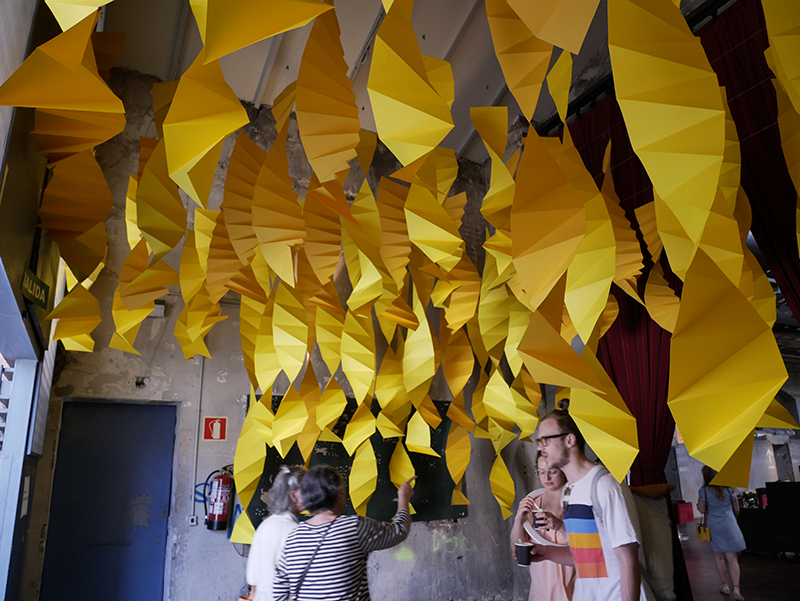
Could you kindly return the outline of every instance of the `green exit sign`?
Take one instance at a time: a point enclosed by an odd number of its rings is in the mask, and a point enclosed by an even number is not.
[[[49,290],[49,286],[40,279],[26,267],[22,281],[21,289],[23,296],[37,306],[45,310],[48,308]]]

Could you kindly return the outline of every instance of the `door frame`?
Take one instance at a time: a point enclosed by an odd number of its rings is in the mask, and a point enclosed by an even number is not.
[[[182,401],[169,401],[155,400],[151,401],[138,399],[116,399],[74,396],[70,396],[63,399],[63,404],[76,403],[119,405],[166,406],[176,407],[175,416],[175,425],[172,454],[169,502],[169,513],[167,519],[167,529],[165,545],[165,557],[163,569],[164,583],[162,590],[162,601],[169,601],[170,587],[170,580],[173,564],[170,542],[173,538],[173,534],[175,523],[175,510],[177,506],[178,465],[180,441]],[[58,466],[58,455],[56,455],[54,468],[50,478],[54,478],[55,472]],[[59,433],[62,427],[59,423]],[[63,420],[63,412],[60,420]],[[60,435],[58,443],[60,447]]]

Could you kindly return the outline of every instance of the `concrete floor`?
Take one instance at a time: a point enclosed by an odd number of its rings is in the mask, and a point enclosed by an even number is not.
[[[790,555],[786,558],[743,552],[739,557],[741,572],[741,591],[746,601],[796,601],[799,595],[798,590],[800,582],[800,558]],[[702,543],[696,537],[693,523],[680,526],[688,538],[682,545],[694,597],[694,601],[723,601],[728,598],[719,593],[720,582],[715,566],[714,555],[709,543]]]

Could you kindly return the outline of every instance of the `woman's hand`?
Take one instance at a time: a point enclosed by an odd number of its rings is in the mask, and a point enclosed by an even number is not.
[[[563,522],[551,513],[546,511],[540,511],[535,514],[535,519],[534,523],[536,528],[540,529],[544,528],[550,530],[563,530]]]
[[[398,509],[408,509],[409,501],[414,494],[413,482],[417,479],[417,475],[404,482],[398,489]]]
[[[535,511],[536,507],[533,498],[526,496],[520,501],[517,512],[515,516],[515,521],[522,522],[527,516]]]

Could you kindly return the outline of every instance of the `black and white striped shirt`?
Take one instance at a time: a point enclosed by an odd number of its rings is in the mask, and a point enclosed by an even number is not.
[[[318,525],[301,524],[288,536],[283,553],[277,565],[273,591],[274,601],[285,601],[291,598],[295,601],[370,601],[367,577],[367,559],[370,552],[391,547],[405,540],[408,535],[411,520],[408,510],[400,510],[391,522],[382,522],[360,516],[339,516],[334,522]],[[325,539],[314,558],[298,594],[297,585],[323,535]]]

